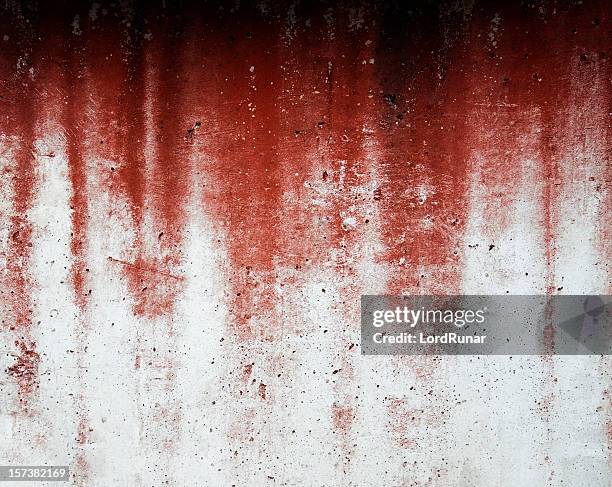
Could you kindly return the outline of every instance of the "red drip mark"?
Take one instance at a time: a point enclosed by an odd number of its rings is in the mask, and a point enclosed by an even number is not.
[[[124,56],[127,60],[125,64],[125,73],[120,97],[121,103],[118,115],[121,126],[125,127],[122,146],[122,164],[117,173],[121,188],[128,199],[131,214],[138,234],[136,244],[139,249],[142,245],[141,227],[145,203],[146,190],[145,171],[145,158],[144,149],[146,134],[146,128],[144,116],[145,84],[145,71],[146,67],[143,58],[142,39],[135,34],[133,38],[129,38],[130,49]]]
[[[176,290],[169,286],[164,274],[170,275],[159,270],[164,265],[159,260],[161,256],[145,257],[148,252],[143,233],[143,218],[147,193],[147,182],[145,178],[145,140],[147,136],[147,128],[145,122],[144,104],[146,97],[145,82],[146,70],[142,35],[136,26],[129,31],[126,42],[129,48],[120,56],[126,60],[120,75],[125,78],[112,86],[113,92],[119,85],[121,103],[118,108],[119,125],[125,128],[121,138],[121,165],[116,174],[120,192],[127,197],[130,213],[134,227],[135,237],[133,247],[135,251],[134,262],[128,262],[108,257],[112,261],[123,265],[122,271],[127,279],[128,289],[134,300],[133,311],[135,315],[151,318],[169,313],[172,309]],[[134,22],[141,20],[138,15]]]
[[[11,92],[4,95],[11,98],[12,103],[4,106],[6,112],[2,122],[2,133],[9,135],[14,134],[19,141],[14,148],[14,159],[8,172],[12,177],[12,213],[9,219],[6,266],[3,278],[4,289],[2,293],[6,300],[6,307],[8,311],[1,321],[20,338],[15,342],[21,353],[15,363],[7,369],[8,374],[16,381],[20,397],[20,405],[25,411],[28,407],[30,396],[37,389],[38,379],[37,375],[40,358],[35,349],[37,344],[31,339],[32,311],[32,288],[34,284],[30,269],[33,243],[33,227],[28,215],[34,198],[36,181],[33,144],[36,115],[33,108],[34,83],[28,76],[28,69],[35,63],[35,54],[30,47],[29,42],[16,40],[15,46],[7,46],[5,51],[20,59],[27,59],[26,64],[13,73],[13,67],[6,75],[2,88],[8,87]],[[11,79],[15,75],[20,81],[12,85]],[[14,47],[16,52],[9,52]]]
[[[266,395],[267,385],[263,383],[260,383],[258,389],[258,393],[260,397],[262,400],[266,400]]]
[[[246,341],[273,336],[283,325],[277,317],[278,295],[274,286],[288,286],[288,281],[299,274],[302,265],[328,258],[329,243],[315,217],[309,195],[303,190],[305,181],[311,178],[310,168],[319,164],[309,157],[309,152],[322,142],[323,135],[316,124],[321,121],[323,97],[313,91],[323,90],[328,61],[320,52],[321,46],[315,42],[308,44],[304,36],[293,33],[291,46],[286,47],[285,31],[278,24],[245,7],[231,20],[229,32],[220,31],[218,18],[204,28],[201,46],[216,46],[204,55],[216,67],[214,76],[205,72],[200,88],[206,101],[203,106],[211,115],[202,117],[202,130],[210,134],[206,139],[206,151],[212,161],[203,168],[214,178],[204,202],[217,226],[225,236],[228,258],[226,277],[233,290],[228,300],[230,314],[229,327],[239,340]],[[318,28],[313,17],[313,30]]]
[[[182,94],[181,87],[185,85],[188,73],[178,67],[176,60],[185,46],[175,38],[172,24],[168,24],[166,41],[160,48],[157,97],[153,103],[156,123],[157,151],[153,168],[153,178],[151,182],[153,209],[160,231],[164,233],[163,247],[176,259],[174,246],[178,245],[181,240],[182,228],[185,218],[185,205],[189,199],[190,189],[189,179],[190,171],[189,150],[191,146],[184,136],[189,127],[181,118]]]
[[[87,121],[83,116],[83,107],[85,102],[81,95],[82,89],[80,85],[82,76],[80,54],[71,54],[68,59],[69,65],[67,69],[67,90],[68,94],[63,123],[67,142],[68,176],[72,187],[72,191],[69,202],[72,227],[71,231],[70,246],[73,261],[70,272],[76,302],[81,310],[85,309],[87,297],[89,293],[87,289],[87,266],[86,262],[87,244],[88,201],[87,196],[87,176],[83,150],[83,142],[86,136],[83,126]],[[72,43],[66,40],[67,49],[75,49],[76,53],[81,52]]]
[[[556,253],[556,228],[558,221],[558,213],[557,206],[559,199],[557,184],[559,180],[559,173],[557,165],[557,155],[553,144],[554,116],[550,107],[544,107],[542,111],[544,124],[542,145],[543,171],[542,217],[544,249],[546,272],[546,294],[550,296],[557,294],[556,285],[555,259]],[[542,343],[545,359],[549,361],[550,367],[549,376],[554,378],[554,364],[550,358],[555,349],[555,328],[552,322],[553,313],[552,298],[548,298],[545,310],[545,324],[543,332]],[[547,412],[544,417],[549,417]]]
[[[121,265],[128,280],[128,288],[134,299],[133,311],[135,315],[150,318],[171,314],[176,298],[180,288],[178,284],[184,281],[183,277],[172,274],[169,270],[171,258],[166,256],[163,262],[155,256],[148,261],[142,258],[137,258],[133,263],[110,257],[107,260]]]
[[[336,431],[340,433],[345,434],[349,432],[353,422],[354,418],[354,411],[352,407],[348,406],[342,406],[335,403],[332,406],[331,413],[333,425]]]
[[[13,314],[13,322],[9,328],[13,330],[23,329],[28,330],[31,324],[31,312],[32,314],[30,293],[31,289],[31,278],[28,271],[32,248],[32,224],[23,216],[18,215],[11,217],[11,222],[9,238],[9,258],[6,265],[6,268],[10,277],[10,286],[11,302]]]
[[[176,62],[177,56],[181,56],[185,47],[178,32],[182,32],[180,23],[166,22],[164,17],[154,23],[154,41],[148,43],[139,29],[134,27],[130,32],[124,83],[121,96],[125,103],[120,106],[120,118],[126,126],[121,148],[122,164],[116,174],[120,192],[127,197],[136,236],[128,263],[124,261],[123,270],[128,282],[128,288],[134,299],[134,315],[152,318],[171,315],[176,299],[182,289],[182,279],[173,275],[173,270],[180,265],[185,216],[185,207],[192,189],[190,182],[190,159],[191,140],[185,137],[188,127],[183,125],[181,104],[185,85],[183,77],[187,76],[184,64]],[[143,217],[147,211],[152,217],[152,228],[145,227]],[[145,154],[147,137],[155,140],[150,153]],[[145,119],[147,109],[151,110],[152,124],[147,126]],[[135,22],[144,21],[140,11]],[[149,177],[146,171],[147,162],[151,164]],[[145,107],[147,100],[150,108]]]
[[[93,99],[83,99],[83,90],[71,90],[64,126],[69,140],[68,149],[70,161],[69,175],[73,186],[71,201],[73,230],[71,247],[74,257],[72,280],[81,307],[88,296],[86,256],[89,204],[87,200],[87,168],[83,157],[108,161],[104,166],[100,165],[100,180],[117,202],[127,202],[134,238],[125,254],[125,264],[120,267],[127,279],[129,292],[134,294],[134,314],[150,318],[166,315],[172,311],[175,300],[181,289],[179,281],[169,276],[180,263],[185,202],[192,187],[189,175],[189,151],[192,145],[184,139],[188,127],[182,125],[180,105],[184,87],[181,78],[186,70],[184,64],[175,62],[183,53],[183,45],[173,29],[181,29],[170,21],[162,21],[157,14],[145,20],[147,13],[137,6],[128,28],[118,27],[113,16],[102,16],[93,23],[85,21],[82,25],[83,52],[71,60],[68,83],[74,88],[84,77]],[[95,120],[86,121],[87,111],[81,109],[93,101]],[[145,34],[150,29],[154,30],[153,41],[147,41]],[[87,139],[86,153],[82,143],[86,135]],[[152,118],[151,125],[145,122],[147,115]],[[145,214],[153,218],[145,224]],[[151,148],[145,142],[153,140]],[[145,155],[145,147],[152,149]]]
[[[327,105],[325,126],[321,129],[321,133],[327,135],[327,146],[323,153],[331,161],[333,174],[330,178],[326,172],[324,179],[329,177],[333,190],[329,197],[332,202],[332,211],[328,216],[332,223],[330,248],[340,249],[336,264],[338,271],[352,276],[356,271],[349,264],[351,254],[361,235],[353,229],[359,224],[363,225],[364,217],[358,212],[351,211],[355,204],[355,190],[367,183],[366,179],[368,172],[364,159],[364,145],[366,138],[363,132],[364,125],[371,122],[362,104],[368,105],[369,69],[361,67],[359,59],[366,54],[350,49],[351,41],[358,45],[364,45],[363,37],[343,32],[348,27],[339,22],[342,31],[340,45],[343,47],[330,54],[333,60],[328,72],[328,82],[326,86],[326,101]]]
[[[406,19],[406,9],[390,6],[383,12],[376,56],[376,69],[381,84],[376,98],[380,109],[379,127],[381,134],[382,183],[373,196],[380,208],[383,227],[383,240],[387,247],[383,258],[393,271],[388,292],[451,294],[456,291],[461,281],[459,245],[461,241],[467,211],[468,149],[466,142],[470,94],[466,87],[465,73],[470,69],[466,51],[466,43],[461,27],[462,18],[442,18],[436,7],[423,7]],[[428,28],[403,29],[405,22]],[[445,36],[449,29],[455,33],[451,37]]]
[[[35,350],[37,345],[33,342],[28,346],[24,341],[18,341],[14,343],[21,351],[14,364],[7,369],[8,374],[14,378],[18,385],[20,395],[30,395],[38,386],[38,369],[40,361],[40,356]]]
[[[83,445],[87,443],[88,441],[88,437],[90,432],[90,428],[88,427],[87,423],[84,419],[80,419],[79,421],[77,435],[77,442],[79,445]]]
[[[72,233],[71,237],[70,248],[74,261],[71,270],[71,275],[76,301],[80,309],[84,309],[88,293],[86,290],[86,263],[85,259],[87,236],[87,224],[85,186],[85,175],[82,167],[83,162],[77,149],[73,146],[76,144],[72,141],[69,145],[69,155],[70,165],[69,174],[73,187],[73,194],[70,199],[70,206],[72,210]]]
[[[91,468],[85,454],[80,452],[75,455],[74,463],[72,470],[72,475],[74,479],[77,486],[82,487],[90,484],[88,484],[91,474]]]

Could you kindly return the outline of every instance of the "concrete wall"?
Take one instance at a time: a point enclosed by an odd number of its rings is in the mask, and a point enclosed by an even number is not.
[[[610,292],[611,125],[610,4],[605,2],[318,2],[187,2],[178,7],[168,0],[162,3],[3,3],[0,19],[0,309],[0,465],[71,465],[73,485],[84,486],[610,486],[612,412],[610,359],[598,357],[365,357],[359,350],[359,295],[385,293],[581,294]]]

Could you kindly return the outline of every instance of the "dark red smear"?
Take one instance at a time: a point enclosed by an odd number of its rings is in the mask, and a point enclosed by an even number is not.
[[[576,78],[596,81],[598,73],[602,70],[609,72],[609,44],[605,2],[585,2],[584,5],[559,5],[541,10],[518,4],[501,8],[478,8],[473,14],[474,18],[470,41],[476,54],[480,53],[474,66],[474,80],[483,79],[489,81],[474,84],[474,93],[478,100],[485,101],[492,106],[506,106],[506,111],[497,109],[497,116],[480,112],[477,127],[485,127],[482,120],[489,124],[488,131],[496,133],[495,139],[489,141],[499,155],[485,171],[489,177],[483,184],[497,186],[498,191],[491,195],[488,206],[498,209],[492,215],[503,213],[503,207],[513,203],[511,196],[517,180],[521,176],[518,168],[512,166],[512,162],[531,157],[540,163],[538,179],[532,183],[541,187],[539,225],[542,231],[546,270],[546,294],[556,294],[561,278],[555,271],[556,247],[556,234],[559,223],[559,208],[563,191],[562,165],[578,164],[578,161],[570,161],[566,158],[592,128],[572,122],[581,118],[578,111],[595,102],[588,99],[593,89],[571,90]],[[491,29],[491,20],[496,16],[500,19],[496,34],[496,45],[481,42],[485,33]],[[554,349],[554,335],[552,327],[547,325],[543,339],[543,350],[549,354]],[[536,133],[537,145],[527,148],[529,152],[520,154],[519,136],[530,136]],[[594,125],[596,121],[588,121],[588,125]],[[518,235],[514,238],[518,242],[522,236]],[[602,106],[601,111],[608,112],[607,108]],[[609,124],[603,131],[609,133]]]
[[[35,179],[33,136],[33,126],[35,122],[35,114],[32,97],[35,83],[28,77],[28,70],[32,66],[34,54],[28,43],[24,41],[15,41],[15,52],[11,52],[6,59],[8,63],[16,63],[6,70],[8,79],[4,84],[2,96],[5,114],[2,130],[5,134],[16,137],[20,142],[13,148],[14,159],[10,170],[13,196],[12,201],[12,214],[10,218],[10,228],[8,233],[7,280],[4,293],[12,312],[10,328],[28,328],[31,323],[31,278],[29,268],[32,249],[32,227],[28,215],[33,200]],[[15,72],[13,71],[20,53],[30,61]]]
[[[150,23],[153,39],[146,49],[150,58],[154,89],[150,99],[154,126],[146,127],[139,119],[145,111],[133,113],[136,121],[133,130],[138,140],[129,150],[138,158],[143,158],[144,129],[155,136],[155,155],[151,165],[151,179],[144,182],[146,201],[153,216],[153,232],[157,238],[148,240],[148,244],[143,244],[144,235],[137,237],[138,252],[133,266],[125,266],[129,287],[135,297],[135,313],[150,317],[169,315],[173,309],[175,301],[182,287],[182,278],[175,276],[181,263],[184,228],[186,220],[186,208],[193,186],[191,178],[190,155],[191,141],[187,134],[195,121],[184,121],[182,116],[184,92],[190,67],[180,62],[186,48],[183,41],[185,33],[180,11],[174,12],[172,6],[154,13]],[[133,191],[138,191],[142,175],[135,170],[141,161],[127,159],[133,172],[127,179]],[[136,88],[142,90],[143,80],[136,77]],[[142,271],[147,268],[156,272]],[[137,195],[133,200],[139,204]],[[134,214],[138,215],[139,210],[135,209]]]
[[[179,258],[171,248],[180,242],[185,220],[185,208],[190,192],[190,139],[188,130],[195,126],[196,121],[184,121],[182,117],[183,101],[192,88],[187,86],[191,66],[180,63],[188,46],[185,41],[186,28],[181,11],[174,12],[170,7],[162,16],[157,27],[153,29],[153,40],[150,47],[150,51],[157,77],[157,90],[153,104],[155,126],[151,128],[156,136],[156,155],[153,167],[152,192],[153,210],[160,231],[164,233],[162,240],[162,248],[168,252],[172,258]]]
[[[367,166],[365,145],[369,136],[363,130],[367,125],[371,130],[376,123],[373,112],[374,104],[369,97],[372,91],[376,91],[375,81],[372,76],[373,68],[369,61],[371,57],[366,41],[375,42],[375,34],[369,30],[374,22],[368,21],[360,30],[351,27],[349,10],[336,7],[333,11],[332,33],[327,33],[326,43],[322,47],[321,52],[330,62],[326,75],[327,81],[321,90],[323,99],[322,116],[323,126],[318,131],[325,144],[319,149],[324,167],[331,169],[329,178],[334,188],[327,197],[331,203],[331,209],[325,216],[330,223],[330,228],[326,229],[330,237],[327,243],[328,249],[338,249],[335,267],[339,275],[356,276],[356,269],[347,263],[360,249],[359,242],[363,234],[344,225],[345,218],[355,218],[358,228],[365,228],[365,218],[361,212],[351,212],[353,205],[364,205],[364,197],[354,190],[367,185],[371,172]],[[309,86],[301,86],[305,92]]]
[[[133,311],[136,315],[152,318],[171,314],[183,280],[176,276],[176,270],[181,261],[182,236],[185,219],[184,207],[193,183],[189,180],[188,143],[185,136],[189,127],[182,124],[180,103],[183,86],[178,80],[188,69],[177,60],[182,55],[181,28],[171,9],[135,4],[129,15],[113,7],[99,10],[96,21],[82,15],[81,35],[87,67],[88,83],[97,101],[95,114],[96,126],[88,134],[94,143],[89,149],[91,155],[107,161],[93,173],[113,196],[119,208],[125,204],[134,236],[122,255],[107,257],[126,278],[128,289],[134,300]],[[73,154],[76,164],[71,173],[76,184],[80,184],[79,153],[75,150]],[[147,137],[154,137],[153,152],[145,154]],[[147,101],[151,107],[152,123],[148,127],[146,120]],[[144,214],[150,214],[153,226],[145,226]],[[129,18],[129,23],[117,23],[117,15]],[[82,199],[74,202],[84,211],[86,202]],[[147,82],[152,92],[147,93]]]
[[[83,61],[80,47],[76,47],[72,42],[67,42],[66,48],[73,53],[67,57],[66,81],[67,85],[67,101],[63,119],[63,125],[67,142],[68,174],[72,188],[70,202],[72,228],[71,233],[70,248],[73,259],[71,270],[71,276],[77,305],[82,311],[85,307],[88,294],[86,276],[87,230],[89,206],[87,196],[87,178],[83,142],[86,136],[84,125],[86,121],[83,116],[84,108],[86,101],[82,95],[81,80],[83,73]]]
[[[118,94],[119,103],[109,99],[111,109],[104,118],[116,116],[120,142],[120,166],[114,175],[128,200],[130,211],[136,233],[136,247],[141,248],[143,244],[141,226],[145,203],[146,188],[145,173],[145,142],[147,131],[145,120],[144,106],[146,94],[145,86],[146,69],[144,45],[144,11],[137,9],[129,27],[124,34],[111,32],[110,38],[116,40],[117,50],[110,46],[106,54],[112,56],[116,79],[110,79],[99,87],[103,96]],[[99,47],[106,42],[106,38],[99,38],[95,44]],[[100,59],[100,64],[96,67],[101,70],[105,69],[105,59]],[[111,133],[111,141],[115,138]],[[113,166],[111,172],[116,171]]]
[[[251,321],[252,316],[266,321],[265,327],[273,327],[275,271],[280,264],[282,243],[278,240],[283,225],[280,216],[282,190],[280,176],[283,170],[279,147],[280,130],[279,91],[284,84],[279,55],[279,22],[267,18],[255,10],[247,10],[231,15],[215,12],[209,12],[202,37],[202,46],[208,46],[206,69],[213,75],[209,80],[211,87],[204,87],[211,98],[205,102],[214,108],[214,121],[203,119],[203,124],[214,123],[210,145],[207,149],[214,162],[210,168],[216,187],[212,201],[206,202],[226,239],[229,264],[227,275],[232,291],[230,299],[231,328],[242,340],[264,336],[266,331]]]
[[[382,10],[376,56],[376,66],[380,89],[377,99],[380,108],[381,158],[382,183],[375,196],[381,211],[383,239],[387,249],[382,259],[391,266],[390,292],[433,293],[451,293],[457,291],[461,278],[458,248],[465,223],[467,204],[468,148],[465,143],[470,94],[466,87],[466,71],[470,62],[466,57],[466,45],[462,12],[445,11],[434,4],[419,3],[412,8],[391,2]],[[427,195],[423,201],[421,186]],[[422,282],[434,282],[426,287]]]
[[[230,14],[209,12],[201,40],[207,75],[201,89],[214,120],[204,119],[204,132],[213,132],[205,149],[213,162],[204,169],[214,176],[214,188],[207,196],[205,203],[224,236],[229,262],[227,277],[233,289],[229,301],[233,331],[243,340],[266,336],[272,330],[290,326],[277,316],[275,285],[282,286],[299,277],[302,267],[325,265],[334,258],[339,269],[346,270],[345,259],[332,256],[345,239],[350,250],[357,236],[346,236],[340,212],[353,204],[351,187],[363,183],[356,175],[363,167],[362,109],[356,105],[368,99],[359,49],[352,49],[367,36],[348,33],[348,12],[342,9],[336,40],[330,38],[331,26],[326,18],[332,8],[296,6],[296,22],[284,22],[287,10],[275,6],[265,13],[245,6]],[[340,160],[346,160],[345,190],[339,190]],[[324,190],[320,197],[328,206],[322,209],[313,206],[314,190]]]
[[[35,389],[38,382],[38,367],[39,361],[35,342],[31,339],[32,313],[32,290],[35,284],[30,271],[33,229],[28,215],[33,201],[36,181],[33,139],[36,116],[34,105],[35,84],[30,71],[38,58],[37,47],[32,35],[31,26],[22,19],[14,21],[7,15],[0,15],[2,31],[9,39],[4,41],[0,58],[2,77],[0,84],[0,104],[3,116],[0,120],[0,129],[9,142],[12,138],[18,142],[11,145],[13,159],[2,178],[11,185],[12,197],[12,208],[6,217],[9,223],[5,273],[2,278],[3,324],[16,338],[15,343],[20,351],[15,363],[6,370],[17,382],[22,407],[27,407],[30,395]]]

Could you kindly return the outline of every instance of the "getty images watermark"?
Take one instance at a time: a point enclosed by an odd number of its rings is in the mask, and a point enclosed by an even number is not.
[[[361,304],[362,354],[409,354],[413,355],[436,354],[468,355],[473,354],[494,355],[557,354],[569,355],[610,354],[612,350],[611,297],[606,296],[380,296],[362,296]]]

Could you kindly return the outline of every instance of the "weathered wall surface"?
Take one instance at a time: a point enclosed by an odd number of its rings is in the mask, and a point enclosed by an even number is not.
[[[610,292],[611,125],[610,4],[602,1],[473,2],[183,3],[166,2],[86,3],[60,6],[5,1],[0,17],[0,295],[2,325],[0,331],[0,464],[70,464],[78,486],[381,486],[611,486],[612,410],[610,360],[598,357],[363,357],[359,349],[359,296],[365,293],[581,294]]]

